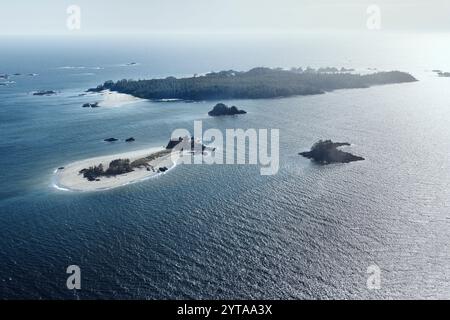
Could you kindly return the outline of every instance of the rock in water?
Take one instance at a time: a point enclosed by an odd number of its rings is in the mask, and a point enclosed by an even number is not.
[[[450,77],[450,72],[439,72],[438,75],[440,77]]]
[[[96,103],[85,103],[81,106],[84,108],[95,108],[100,107],[98,102],[94,102]]]
[[[56,93],[56,91],[50,90],[42,90],[40,91],[34,92],[33,95],[36,96],[44,96],[55,95]]]
[[[165,150],[171,150],[177,147],[179,151],[183,151],[182,150],[186,151],[195,152],[201,150],[202,152],[209,148],[198,141],[193,137],[184,136],[186,137],[184,137],[180,137],[177,139],[171,139],[167,145]]]
[[[214,106],[213,110],[209,111],[207,115],[214,116],[232,115],[241,114],[246,114],[246,111],[242,110],[240,110],[235,106],[229,107],[226,105],[222,103],[219,103]]]
[[[349,163],[349,162],[365,160],[363,157],[356,156],[350,153],[345,152],[338,149],[338,147],[345,146],[350,146],[350,144],[346,142],[342,143],[335,143],[330,140],[320,140],[312,146],[311,150],[307,152],[302,152],[298,154],[317,162],[321,164],[340,163]]]

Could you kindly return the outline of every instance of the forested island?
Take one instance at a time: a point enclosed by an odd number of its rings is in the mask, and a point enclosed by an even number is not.
[[[132,95],[139,98],[154,100],[174,99],[195,101],[204,100],[233,99],[251,99],[285,97],[297,95],[305,95],[320,94],[337,89],[358,88],[365,88],[376,85],[411,82],[418,81],[411,75],[401,71],[379,72],[364,75],[349,73],[347,69],[337,72],[332,71],[328,72],[318,69],[295,69],[287,70],[259,67],[243,72],[233,70],[209,73],[205,75],[182,78],[168,77],[164,79],[138,80],[122,80],[115,82],[110,80],[99,86],[88,90],[90,92],[100,92],[104,90],[109,90]]]

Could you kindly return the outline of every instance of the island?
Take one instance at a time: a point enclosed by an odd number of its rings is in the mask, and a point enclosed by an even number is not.
[[[169,140],[167,147],[159,147],[140,150],[119,154],[97,157],[79,161],[59,167],[54,171],[53,183],[54,187],[61,190],[72,191],[96,191],[105,190],[140,181],[166,173],[176,165],[177,160],[181,154],[194,154],[198,152],[202,153],[210,149],[192,137],[181,137]]]
[[[99,104],[99,102],[94,102],[96,103],[85,103],[81,106],[84,108],[95,108],[100,107]]]
[[[437,74],[439,78],[440,77],[450,77],[450,72],[445,72],[439,69],[433,69],[432,72]]]
[[[236,106],[229,107],[226,105],[222,103],[217,103],[212,110],[208,112],[209,117],[210,116],[220,116],[231,115],[246,114],[247,112],[243,110],[239,110]]]
[[[312,146],[310,151],[298,153],[301,155],[309,159],[311,159],[315,162],[320,164],[343,163],[347,163],[355,161],[359,161],[366,160],[362,157],[356,156],[350,153],[339,150],[338,148],[342,146],[350,146],[350,144],[346,142],[341,143],[339,142],[333,142],[330,140],[320,140]]]
[[[192,101],[234,99],[249,99],[287,97],[297,95],[306,95],[321,94],[338,89],[365,88],[372,86],[399,83],[404,83],[418,81],[413,76],[407,73],[398,71],[378,72],[367,74],[356,74],[345,72],[319,72],[313,69],[297,69],[285,70],[278,68],[274,69],[262,67],[258,67],[247,71],[236,71],[232,70],[208,73],[204,75],[181,78],[169,77],[161,79],[139,80],[122,80],[115,82],[110,80],[96,87],[86,90],[90,92],[100,92],[108,90],[124,94],[128,94],[138,98],[153,100],[187,100]],[[326,71],[335,71],[335,69],[326,69]]]
[[[45,96],[56,95],[57,93],[56,91],[50,90],[39,90],[41,91],[34,92],[33,95],[36,96]]]

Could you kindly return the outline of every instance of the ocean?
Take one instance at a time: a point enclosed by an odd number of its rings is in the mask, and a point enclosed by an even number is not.
[[[0,299],[371,299],[450,298],[450,127],[450,78],[438,77],[431,69],[449,70],[450,34],[321,33],[286,35],[185,35],[93,36],[3,37],[0,41],[0,73],[22,73],[9,78],[15,83],[0,87]],[[289,68],[295,66],[355,68],[359,72],[368,72],[368,68],[411,72],[419,82],[337,91],[321,95],[271,99],[222,101],[248,111],[248,115],[226,118],[211,118],[206,114],[218,101],[196,102],[161,102],[143,101],[114,108],[81,108],[93,98],[79,94],[108,80],[185,76],[223,70],[247,70],[258,66]],[[76,193],[55,189],[52,182],[54,169],[76,160],[164,145],[177,127],[192,130],[195,120],[202,120],[204,128],[280,129],[280,168],[276,175],[262,176],[258,165],[180,165],[161,177],[101,192]],[[319,166],[298,155],[320,139],[351,142],[348,150],[367,159],[359,162]],[[81,270],[81,290],[67,290],[68,265],[78,265]],[[368,267],[379,266],[381,282],[379,289],[368,288]],[[136,137],[135,143],[105,143],[103,139],[111,137],[127,138]],[[32,96],[35,90],[56,90],[56,96]]]

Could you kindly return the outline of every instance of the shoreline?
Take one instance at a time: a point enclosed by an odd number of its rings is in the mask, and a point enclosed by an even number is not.
[[[109,90],[105,90],[100,92],[99,93],[99,97],[100,96],[102,100],[97,102],[99,107],[107,108],[111,108],[120,107],[131,104],[143,101],[145,101],[146,100],[132,95],[118,92]]]
[[[80,170],[101,164],[107,168],[111,161],[118,159],[129,159],[133,161],[153,154],[165,150],[165,147],[153,147],[134,151],[90,158],[73,162],[55,170],[53,174],[52,182],[52,186],[56,189],[63,191],[78,192],[103,191],[142,181],[159,176],[171,170],[176,166],[176,162],[172,161],[170,153],[150,161],[149,164],[155,168],[155,171],[149,170],[145,167],[140,168],[136,168],[131,172],[113,176],[101,176],[98,181],[89,181],[80,174]],[[168,169],[164,172],[159,172],[158,167],[165,167]]]

